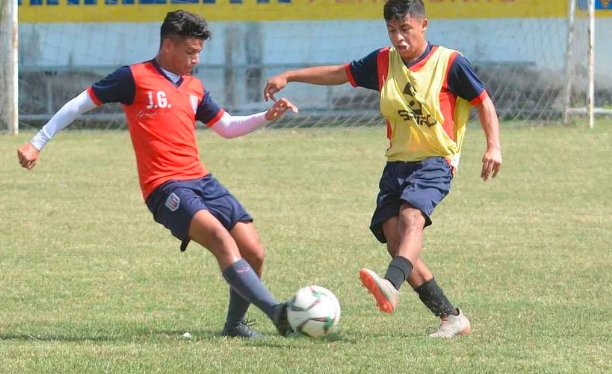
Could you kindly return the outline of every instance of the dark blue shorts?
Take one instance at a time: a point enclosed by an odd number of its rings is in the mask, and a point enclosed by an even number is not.
[[[199,179],[180,181],[169,181],[158,187],[148,196],[146,203],[149,209],[153,214],[155,221],[165,226],[177,238],[182,241],[181,250],[185,250],[189,242],[188,233],[190,223],[194,215],[201,210],[208,210],[213,216],[217,218],[228,231],[232,229],[237,222],[244,221],[252,222],[253,218],[238,201],[211,173]]]
[[[387,243],[381,226],[386,220],[399,215],[400,207],[404,202],[420,210],[426,219],[425,227],[431,225],[431,216],[435,208],[449,192],[453,175],[449,163],[443,157],[435,157],[416,162],[388,162],[385,167],[379,183],[379,193],[377,197],[377,205],[371,221],[370,228],[373,233],[381,243]]]

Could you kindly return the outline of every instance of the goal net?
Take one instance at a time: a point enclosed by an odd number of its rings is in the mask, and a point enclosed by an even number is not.
[[[96,81],[120,66],[147,60],[155,56],[159,43],[159,26],[166,12],[181,8],[202,14],[209,22],[213,35],[201,54],[201,64],[193,74],[201,79],[215,101],[233,114],[250,113],[268,108],[262,94],[266,78],[286,70],[321,64],[343,64],[363,57],[378,48],[389,45],[382,13],[383,1],[251,0],[19,0],[19,106],[20,128],[38,128],[67,101]],[[486,86],[502,120],[517,123],[560,123],[566,108],[565,91],[571,87],[570,106],[583,107],[586,99],[587,25],[585,12],[577,10],[572,34],[568,26],[568,0],[463,0],[424,0],[430,22],[426,36],[430,42],[458,50],[469,59]],[[290,115],[276,126],[362,126],[382,123],[378,108],[378,92],[345,86],[320,86],[292,83],[282,93],[300,108],[300,115]],[[108,105],[86,114],[75,124],[101,128],[121,128],[125,126],[120,106]],[[612,64],[612,56],[602,54],[597,105],[610,105],[609,87],[603,66]],[[611,18],[601,19],[602,34],[612,34]],[[597,43],[602,51],[608,41],[603,37]],[[571,54],[567,53],[568,34],[572,36]],[[6,24],[0,25],[0,33],[6,33]],[[4,80],[0,80],[0,90],[5,91]]]

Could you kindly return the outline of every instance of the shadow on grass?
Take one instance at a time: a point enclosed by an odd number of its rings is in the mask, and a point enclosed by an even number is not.
[[[244,341],[250,345],[263,347],[285,349],[289,348],[291,349],[308,350],[312,349],[315,350],[320,349],[320,345],[341,344],[354,344],[358,342],[358,340],[353,338],[349,338],[339,333],[333,333],[321,338],[314,338],[299,334],[300,333],[293,333],[283,338],[283,337],[276,335],[267,335],[264,339]]]
[[[212,330],[197,330],[189,332],[190,336],[185,338],[186,330],[151,330],[147,331],[136,332],[132,334],[86,334],[46,333],[42,334],[30,333],[4,333],[0,334],[0,341],[17,340],[15,341],[52,342],[118,342],[122,341],[127,342],[151,340],[182,340],[186,341],[221,340],[241,341],[240,339],[224,337],[220,335],[220,331]],[[255,340],[244,340],[245,343],[251,343],[258,345],[286,347],[287,345],[279,342],[290,343],[300,341],[306,341],[316,343],[327,344],[337,342],[349,342],[354,343],[355,341],[344,337],[338,334],[331,334],[322,338],[312,338],[295,333],[284,338],[274,334],[265,335],[263,339]]]
[[[60,333],[56,334],[52,333],[37,334],[23,333],[4,333],[0,334],[0,341],[17,340],[17,341],[60,342],[119,342],[121,341],[128,342],[150,340],[191,340],[182,336],[186,331],[154,330],[137,332],[131,334],[85,334],[64,334]],[[191,332],[192,336],[198,340],[210,340],[222,338],[219,331],[205,330],[198,330],[200,331]]]
[[[99,331],[95,333],[88,332],[60,333],[46,332],[42,334],[18,332],[10,332],[0,333],[0,341],[6,341],[13,340],[17,341],[46,342],[127,342],[153,340],[158,341],[173,340],[171,341],[181,340],[189,342],[221,340],[236,341],[242,341],[238,338],[230,338],[221,336],[219,330],[195,330],[189,331],[189,337],[185,337],[186,330],[143,330],[121,333],[106,333]],[[313,338],[297,333],[291,334],[284,338],[274,334],[264,334],[264,339],[252,340],[242,340],[246,343],[259,346],[285,348],[299,344],[301,348],[315,347],[320,344],[357,344],[364,339],[381,338],[408,338],[412,339],[426,336],[420,331],[409,331],[395,330],[360,337],[359,334],[344,334],[340,331],[332,333],[322,338]],[[303,343],[309,344],[304,347]]]

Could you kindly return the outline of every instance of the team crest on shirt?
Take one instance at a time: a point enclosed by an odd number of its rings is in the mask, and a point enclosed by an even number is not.
[[[179,207],[180,203],[180,199],[175,193],[171,193],[166,200],[165,205],[169,210],[173,212],[177,210]]]
[[[190,95],[190,100],[192,108],[195,114],[197,112],[198,102],[198,97],[195,95]]]

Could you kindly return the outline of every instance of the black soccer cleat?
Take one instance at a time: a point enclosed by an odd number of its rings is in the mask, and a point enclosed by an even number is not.
[[[286,336],[291,333],[293,333],[293,330],[290,325],[287,318],[287,310],[288,302],[277,304],[274,308],[273,316],[272,320],[277,329],[278,333],[282,336]]]
[[[250,339],[260,339],[264,338],[264,336],[255,331],[252,327],[254,325],[254,321],[245,321],[243,320],[238,323],[230,326],[226,324],[221,333],[221,336],[228,337]]]

